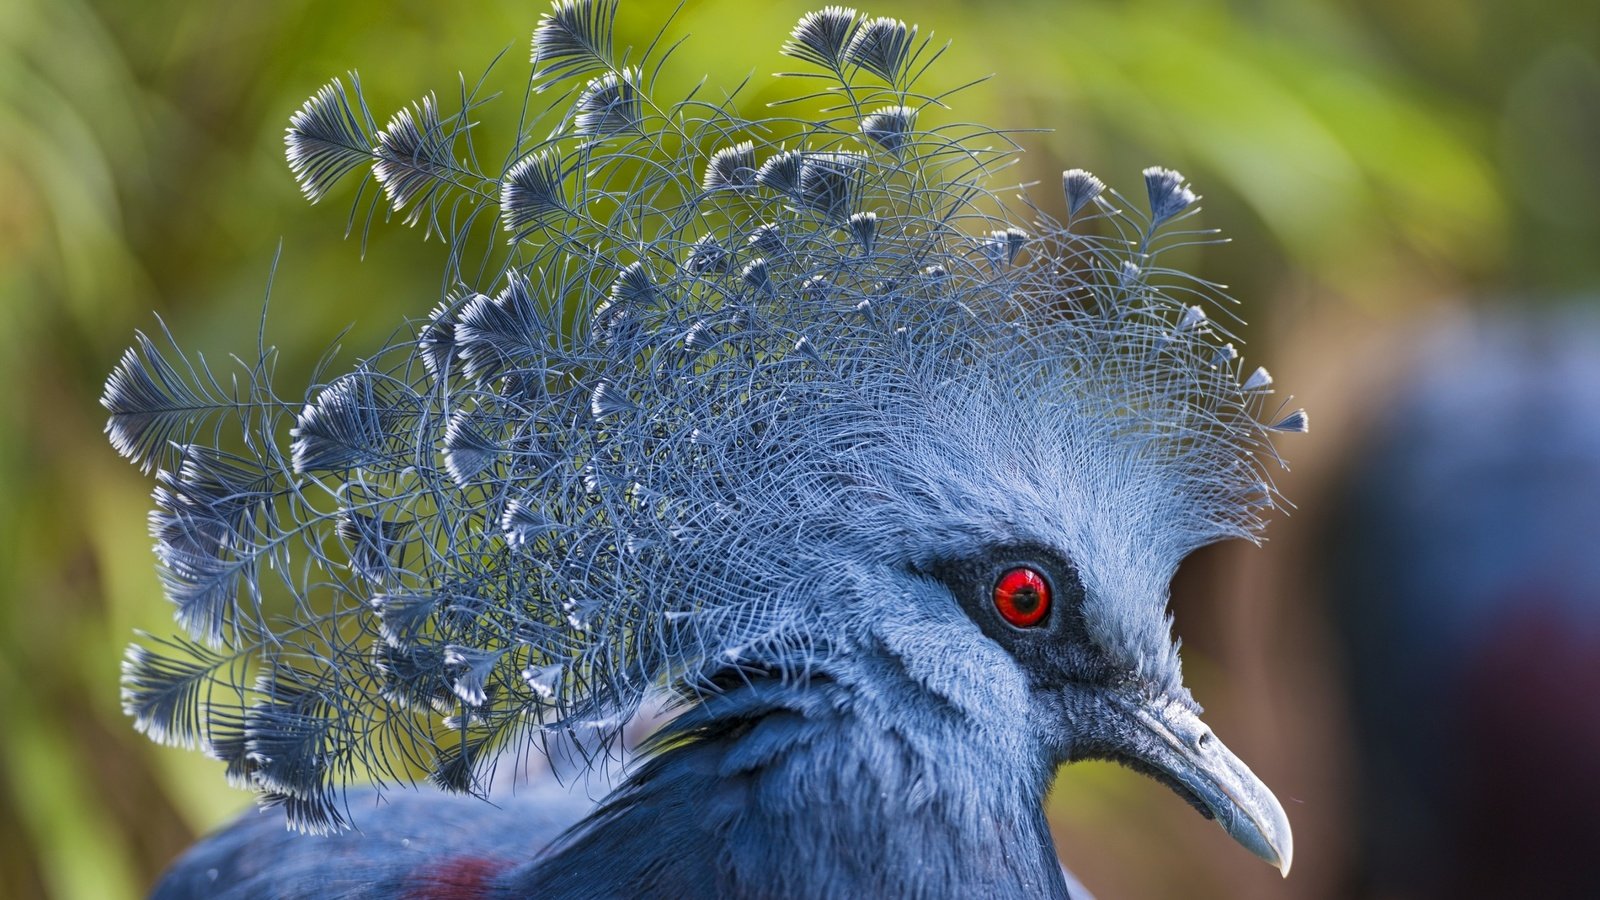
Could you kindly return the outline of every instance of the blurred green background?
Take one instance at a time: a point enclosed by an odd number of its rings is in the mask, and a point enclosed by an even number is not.
[[[955,98],[953,118],[1049,132],[1025,135],[1021,175],[1053,200],[1060,169],[1080,165],[1135,193],[1139,169],[1155,163],[1180,168],[1206,197],[1205,220],[1235,239],[1195,263],[1245,301],[1251,352],[1313,409],[1317,434],[1285,445],[1297,468],[1284,487],[1305,510],[1274,524],[1270,549],[1220,548],[1187,565],[1175,593],[1191,683],[1221,733],[1283,797],[1297,828],[1296,876],[1284,883],[1157,785],[1107,766],[1071,770],[1050,805],[1065,858],[1102,897],[1340,897],[1360,856],[1347,791],[1352,769],[1334,659],[1307,591],[1288,575],[1308,540],[1316,502],[1395,338],[1461,306],[1542,306],[1600,293],[1600,4],[1482,0],[1167,0],[974,3],[885,1],[866,8],[917,22],[954,44],[937,69],[942,84],[996,75]],[[526,39],[544,5],[538,2],[203,3],[168,0],[0,0],[0,479],[0,897],[119,898],[139,895],[180,848],[250,802],[224,786],[218,765],[137,736],[119,711],[117,666],[132,630],[169,627],[143,523],[151,483],[114,454],[101,435],[100,384],[136,328],[151,329],[157,311],[186,345],[215,359],[252,346],[271,262],[281,240],[268,337],[283,349],[280,385],[297,385],[345,325],[345,360],[374,347],[403,317],[423,314],[436,297],[443,247],[396,223],[375,226],[365,260],[343,235],[348,188],[315,210],[301,200],[281,158],[288,114],[329,77],[358,68],[378,118],[432,88],[446,97],[509,45],[493,86],[516,93],[527,73]],[[808,4],[688,0],[671,31],[693,35],[670,67],[684,90],[703,72],[718,86],[757,73],[746,104],[766,100],[781,41]],[[643,47],[671,6],[625,0],[617,41]],[[495,157],[511,134],[518,103],[507,97],[484,113],[481,143]]]

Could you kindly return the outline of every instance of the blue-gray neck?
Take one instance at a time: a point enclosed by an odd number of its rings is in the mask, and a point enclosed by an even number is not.
[[[549,898],[661,896],[685,897],[1068,897],[1040,805],[1050,777],[1048,767],[995,757],[969,745],[951,747],[957,713],[884,709],[836,682],[813,679],[803,689],[760,680],[715,697],[681,716],[661,740],[661,750],[643,765],[585,822],[502,883],[509,895]]]

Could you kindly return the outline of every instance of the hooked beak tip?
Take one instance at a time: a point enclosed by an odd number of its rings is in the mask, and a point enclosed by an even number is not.
[[[1279,871],[1282,877],[1286,879],[1289,875],[1292,866],[1293,854],[1292,836],[1287,830],[1283,834],[1283,845],[1280,849],[1276,859],[1265,860],[1270,864],[1275,866]]]

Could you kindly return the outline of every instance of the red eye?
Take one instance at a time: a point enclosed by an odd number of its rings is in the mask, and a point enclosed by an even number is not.
[[[994,589],[994,601],[996,609],[1009,624],[1021,628],[1031,627],[1040,623],[1048,614],[1051,602],[1049,586],[1041,573],[1029,567],[1021,566],[1006,571],[998,580]]]

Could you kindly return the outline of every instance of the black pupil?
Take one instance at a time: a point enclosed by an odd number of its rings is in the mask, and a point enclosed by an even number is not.
[[[1015,590],[1013,596],[1013,604],[1018,613],[1025,616],[1030,615],[1038,609],[1040,602],[1040,595],[1036,588],[1030,585],[1025,585]]]

